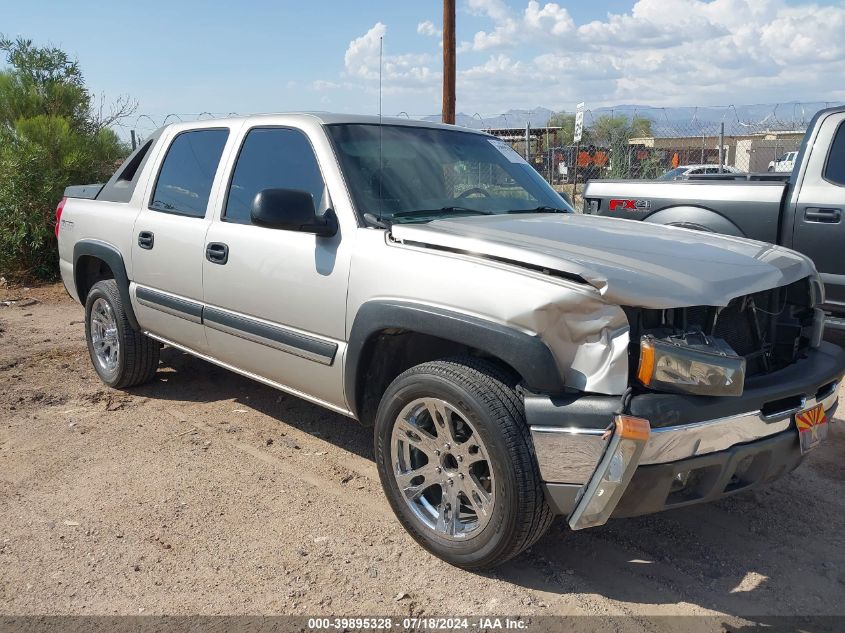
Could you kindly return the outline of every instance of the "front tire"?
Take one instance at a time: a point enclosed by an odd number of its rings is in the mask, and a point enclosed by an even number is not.
[[[139,385],[149,381],[154,377],[159,362],[160,344],[133,328],[129,322],[115,280],[109,279],[97,282],[92,287],[87,297],[85,318],[86,338],[90,357],[95,370],[102,381],[108,386],[119,389]]]
[[[440,558],[459,567],[473,570],[495,567],[520,553],[546,533],[554,515],[546,502],[521,401],[509,376],[493,363],[471,357],[452,360],[428,362],[409,369],[394,380],[382,398],[375,422],[375,447],[377,467],[386,496],[402,525],[421,546]]]

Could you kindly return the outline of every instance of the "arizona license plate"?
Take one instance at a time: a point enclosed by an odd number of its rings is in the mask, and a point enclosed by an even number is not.
[[[824,409],[823,404],[818,404],[813,407],[797,413],[795,417],[799,437],[801,452],[805,453],[817,447],[820,443],[826,439],[828,429],[827,418]]]

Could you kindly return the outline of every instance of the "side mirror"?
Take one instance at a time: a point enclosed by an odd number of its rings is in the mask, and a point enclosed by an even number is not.
[[[317,216],[315,205],[312,195],[306,191],[291,189],[265,189],[256,194],[251,211],[251,221],[256,225],[271,228],[310,233],[326,237],[336,235],[338,228],[336,217],[331,209],[327,210],[323,216]]]

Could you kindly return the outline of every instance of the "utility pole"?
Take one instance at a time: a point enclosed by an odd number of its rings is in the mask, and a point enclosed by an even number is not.
[[[137,147],[136,133],[134,129],[130,130],[131,140],[131,145],[133,152]]]
[[[443,78],[442,101],[442,123],[455,124],[455,114],[456,52],[455,15],[455,0],[444,0],[443,5]]]

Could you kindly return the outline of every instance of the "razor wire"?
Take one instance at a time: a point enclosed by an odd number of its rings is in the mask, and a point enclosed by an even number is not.
[[[573,143],[574,112],[543,109],[516,110],[495,114],[459,114],[456,123],[461,126],[486,131],[506,141],[550,182],[555,185],[579,186],[590,179],[607,178],[652,179],[684,166],[705,171],[721,164],[726,171],[752,172],[783,171],[788,169],[790,153],[798,151],[804,133],[816,111],[835,103],[818,101],[743,105],[660,107],[639,106],[589,109],[584,112],[584,133],[581,143]],[[203,112],[194,113],[142,113],[116,124],[127,136],[133,130],[138,143],[161,127],[170,123],[213,119],[239,115],[234,112]],[[417,114],[401,111],[393,116],[410,120],[440,121],[440,114]]]

